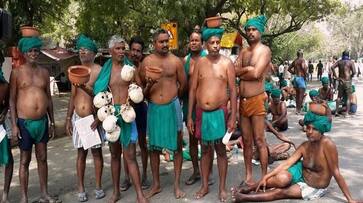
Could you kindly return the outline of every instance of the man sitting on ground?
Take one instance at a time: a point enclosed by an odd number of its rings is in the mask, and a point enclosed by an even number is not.
[[[333,99],[334,93],[332,88],[330,87],[329,86],[329,78],[327,77],[322,77],[321,81],[322,83],[322,87],[317,91],[319,91],[319,95],[320,99],[327,101],[332,101]]]
[[[288,129],[288,125],[287,110],[285,102],[280,100],[281,94],[281,90],[279,89],[273,89],[271,92],[272,101],[269,103],[268,112],[272,114],[272,126],[279,131],[284,131]]]

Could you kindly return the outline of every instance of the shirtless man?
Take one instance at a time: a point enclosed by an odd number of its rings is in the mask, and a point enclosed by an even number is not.
[[[332,101],[333,99],[334,94],[333,90],[329,85],[329,78],[327,77],[323,77],[321,78],[322,86],[323,87],[319,88],[319,95],[320,99],[324,100],[328,102],[328,101]]]
[[[305,61],[303,57],[303,53],[301,50],[297,52],[297,57],[289,67],[289,70],[288,70],[291,74],[295,74],[294,84],[296,92],[296,114],[300,114],[303,102],[304,95],[306,87],[306,83],[305,82],[307,74],[307,67]]]
[[[245,175],[245,179],[240,185],[243,187],[254,183],[252,173],[252,150],[253,142],[257,146],[260,156],[262,175],[267,174],[267,162],[268,160],[267,147],[264,134],[265,126],[265,118],[266,110],[264,104],[267,98],[264,87],[265,80],[264,82],[265,75],[268,70],[271,59],[271,52],[269,48],[261,43],[261,36],[264,31],[264,27],[266,23],[266,19],[263,15],[247,20],[245,27],[244,26],[248,39],[249,47],[242,50],[237,60],[236,66],[236,74],[240,79],[240,113],[241,122],[240,126],[242,127],[244,149],[243,153],[246,171]]]
[[[256,201],[254,202],[271,201],[281,199],[296,199],[313,200],[322,197],[326,191],[333,176],[348,202],[356,202],[352,198],[347,185],[339,169],[338,162],[338,153],[335,143],[329,137],[324,136],[324,132],[330,131],[331,125],[328,119],[324,116],[318,116],[308,111],[304,118],[304,123],[307,129],[306,134],[308,140],[301,144],[289,159],[285,161],[272,171],[263,177],[259,183],[249,188],[249,190],[244,192],[250,194],[244,194],[236,189],[232,189],[232,197],[235,202],[245,202]],[[267,188],[274,188],[269,190],[264,190]],[[264,191],[259,191],[260,187]],[[256,191],[251,193],[250,191]]]
[[[35,145],[35,151],[38,167],[38,171],[41,195],[39,202],[56,202],[48,193],[48,174],[47,151],[47,145],[48,139],[54,137],[54,121],[53,106],[50,91],[50,81],[47,69],[40,67],[37,63],[37,59],[40,53],[40,48],[43,42],[37,37],[30,38],[22,38],[19,42],[18,46],[25,57],[26,63],[15,69],[12,69],[10,80],[10,104],[13,139],[19,141],[20,155],[20,165],[19,172],[21,196],[21,202],[24,203],[28,202],[28,193],[29,165],[31,160],[32,146]],[[50,126],[48,122],[50,120]]]
[[[341,102],[341,98],[344,96],[347,98],[349,98],[351,94],[352,94],[352,79],[356,73],[356,68],[355,70],[354,62],[350,60],[348,51],[344,51],[342,54],[342,59],[336,62],[331,68],[333,72],[333,77],[338,79],[337,80],[339,81],[338,92],[338,97],[336,101],[336,108],[338,109]],[[348,115],[350,107],[350,103],[349,99],[347,101],[347,107],[345,113],[344,111],[344,115]],[[339,76],[338,78],[335,71],[335,70],[338,66]]]
[[[181,97],[186,86],[186,76],[184,70],[182,61],[176,56],[169,52],[169,36],[166,30],[160,29],[153,36],[154,53],[145,58],[142,63],[142,71],[148,74],[147,70],[152,67],[157,68],[161,70],[161,76],[156,82],[146,75],[142,79],[145,86],[145,96],[149,101],[147,126],[147,130],[149,138],[149,148],[151,163],[151,168],[153,179],[152,186],[147,197],[151,197],[156,194],[161,192],[159,169],[160,165],[160,154],[163,149],[174,152],[174,170],[175,174],[174,187],[174,194],[177,199],[184,197],[185,193],[180,188],[180,177],[182,165],[182,113],[178,97]]]
[[[206,56],[206,52],[202,48],[202,37],[201,33],[193,32],[189,38],[189,46],[190,52],[184,59],[184,69],[187,77],[188,85],[188,90],[191,85],[191,78],[194,71],[194,67],[197,60],[201,58]],[[193,173],[188,179],[185,183],[190,186],[200,179],[200,174],[198,160],[198,140],[194,134],[189,133],[189,149],[192,163],[193,167]],[[188,103],[189,91],[186,91],[182,99],[183,105],[182,104],[183,114],[183,120],[187,125],[188,109]],[[192,117],[195,121],[195,113],[193,110]]]
[[[76,45],[82,65],[87,67],[91,70],[90,79],[86,84],[76,84],[72,85],[72,94],[70,98],[67,114],[66,123],[66,132],[68,136],[72,136],[74,146],[77,150],[77,160],[76,167],[77,165],[78,188],[78,200],[81,202],[87,201],[88,199],[84,186],[84,177],[88,150],[84,149],[75,125],[76,120],[86,117],[95,113],[93,106],[93,96],[92,91],[94,83],[101,69],[100,65],[94,63],[94,59],[97,52],[97,46],[93,41],[84,35],[80,35]],[[103,166],[102,145],[95,145],[91,150],[94,162],[96,188],[94,191],[96,199],[101,199],[106,195],[102,189],[102,185],[101,181],[102,177]],[[100,123],[96,120],[91,126],[92,130],[97,130],[97,124]],[[100,136],[100,137],[103,142],[103,136]]]
[[[9,195],[9,191],[13,173],[13,162],[14,164],[11,148],[10,139],[11,141],[11,134],[7,134],[0,142],[0,166],[5,166],[3,194],[0,202],[5,203],[9,203],[8,197]],[[5,122],[9,108],[9,84],[5,79],[3,75],[2,69],[0,69],[0,133],[6,132],[11,126],[4,126]],[[0,68],[4,60],[2,53],[1,53],[0,64]]]
[[[136,113],[136,123],[138,135],[138,143],[141,151],[142,169],[142,176],[141,181],[143,191],[144,190],[149,188],[150,184],[147,178],[148,153],[147,146],[146,137],[147,115],[147,105],[145,101],[133,105]],[[144,42],[140,37],[136,36],[131,39],[129,44],[130,50],[130,58],[137,69],[137,73],[140,74],[139,68],[143,59]],[[124,161],[125,179],[121,185],[121,191],[126,191],[131,185],[127,163],[124,156]]]
[[[200,58],[196,63],[194,67],[189,94],[188,119],[188,128],[190,133],[194,134],[201,139],[202,147],[201,169],[202,171],[202,184],[201,188],[195,195],[196,199],[200,199],[209,192],[208,181],[210,170],[211,154],[214,154],[213,146],[217,155],[217,164],[219,172],[219,198],[221,202],[225,202],[227,198],[227,193],[225,188],[228,160],[226,154],[226,146],[221,142],[226,131],[233,132],[235,128],[236,118],[236,101],[235,72],[233,63],[229,58],[225,57],[219,53],[221,47],[220,42],[224,30],[219,28],[208,28],[203,31],[203,39],[206,43],[208,53],[207,57]],[[231,112],[230,118],[228,120],[227,105],[230,100]],[[193,121],[192,114],[194,107],[196,112],[195,127]],[[226,93],[229,88],[229,95]]]
[[[320,59],[319,62],[316,67],[317,69],[317,80],[320,81],[322,77],[323,71],[323,65]]]
[[[124,64],[131,65],[131,63],[125,55],[126,45],[127,45],[125,40],[119,36],[113,35],[109,41],[109,50],[111,57],[103,66],[94,84],[93,91],[94,95],[96,95],[100,92],[108,90],[108,86],[112,93],[113,103],[116,110],[115,115],[117,115],[117,125],[121,128],[120,137],[116,142],[110,142],[111,162],[111,168],[113,187],[113,194],[108,203],[116,203],[120,198],[120,187],[119,189],[120,179],[121,159],[122,147],[124,148],[123,153],[127,163],[129,172],[137,195],[137,202],[140,203],[148,202],[143,193],[141,188],[139,168],[136,159],[136,153],[137,131],[135,121],[131,123],[126,123],[119,114],[121,105],[125,105],[128,98],[128,88],[131,83],[121,79],[121,71]]]
[[[272,100],[269,105],[268,113],[271,113],[273,117],[272,118],[272,126],[278,130],[279,131],[284,131],[288,129],[288,125],[287,110],[285,102],[280,100],[281,94],[281,90],[277,89],[273,89],[271,93]]]

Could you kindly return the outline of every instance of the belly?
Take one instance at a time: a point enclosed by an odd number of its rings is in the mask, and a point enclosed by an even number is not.
[[[168,103],[173,99],[178,96],[178,88],[176,82],[173,80],[160,80],[158,83],[154,84],[150,91],[150,98],[153,103],[160,104],[164,104]]]
[[[85,93],[80,91],[78,91],[77,94],[74,99],[75,112],[81,117],[84,117],[89,115],[92,114],[93,109],[93,105],[92,98]]]
[[[264,92],[264,81],[241,81],[240,86],[240,96],[248,98],[251,97],[258,95]]]
[[[128,96],[128,85],[117,85],[119,86],[114,85],[116,86],[111,86],[112,95],[114,104],[125,104],[127,100]]]
[[[205,110],[214,110],[227,103],[228,98],[227,93],[227,87],[225,82],[217,80],[212,81],[214,82],[208,81],[203,81],[203,80],[199,82],[199,85],[197,89],[196,96],[197,106]]]
[[[332,176],[332,175],[328,173],[316,172],[307,169],[303,169],[303,176],[306,183],[312,187],[317,188],[325,188],[329,186]]]
[[[47,110],[49,103],[45,90],[37,87],[27,87],[29,88],[22,89],[18,91],[17,100],[17,113],[19,118],[30,119],[38,119],[45,115],[47,112]]]

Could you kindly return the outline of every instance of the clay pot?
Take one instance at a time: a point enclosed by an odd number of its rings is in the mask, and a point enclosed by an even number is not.
[[[38,29],[34,27],[30,26],[22,26],[20,29],[21,33],[23,37],[36,37],[40,36],[40,33]]]
[[[71,82],[71,83],[76,84],[84,84],[88,82],[90,77],[90,73],[91,71],[88,67],[78,65],[80,66],[72,66],[68,68],[68,77]]]
[[[316,114],[321,115],[326,115],[326,109],[322,104],[310,103],[309,106],[309,110]]]
[[[146,78],[149,78],[153,80],[157,80],[161,78],[162,70],[161,68],[154,66],[147,66],[146,69]]]
[[[212,28],[220,27],[222,24],[222,17],[218,16],[214,17],[206,18],[205,21],[207,25],[207,27]]]

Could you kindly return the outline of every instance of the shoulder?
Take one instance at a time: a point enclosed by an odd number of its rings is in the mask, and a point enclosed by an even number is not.
[[[174,63],[179,66],[180,64],[182,67],[183,63],[182,60],[178,57],[173,54],[169,54],[168,59],[172,61]]]
[[[327,136],[324,136],[320,139],[322,139],[321,142],[322,146],[323,146],[328,149],[336,149],[336,146],[334,142]]]
[[[231,59],[230,58],[223,55],[221,55],[221,60],[223,64],[228,65],[233,65],[233,63]]]

